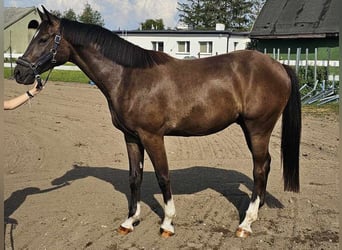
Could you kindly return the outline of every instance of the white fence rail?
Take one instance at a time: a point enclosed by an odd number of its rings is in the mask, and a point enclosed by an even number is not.
[[[333,82],[328,87],[324,80],[322,83],[315,82],[314,86],[310,86],[306,84],[300,88],[302,99],[302,103],[307,104],[314,104],[320,105],[331,102],[338,102],[339,100],[338,88],[334,83],[339,81],[339,75],[329,75],[328,80]],[[278,60],[279,62],[293,66],[307,66],[323,66],[327,67],[328,65],[334,67],[339,67],[339,61],[317,60]],[[66,65],[62,65],[54,68],[57,70],[80,70],[78,66]],[[12,57],[9,53],[5,53],[3,58],[14,59],[18,58],[23,54],[12,54]],[[7,62],[8,63],[4,63],[4,67],[13,68],[17,65],[16,64]]]
[[[299,65],[300,66],[307,66],[305,65],[312,66],[323,66],[327,67],[328,66],[335,67],[339,67],[339,61],[331,60],[303,60],[295,61],[297,60],[279,59],[277,58],[278,61],[284,64],[287,64],[293,66]],[[80,70],[78,66],[68,65],[61,65],[63,66],[59,66],[55,67],[55,69],[60,70]],[[13,53],[11,57],[11,53],[4,53],[4,59],[16,59],[23,55],[21,54]],[[10,68],[11,67],[15,68],[16,64],[13,62],[11,63],[9,62],[5,63],[4,62],[4,67]],[[335,81],[339,81],[339,75],[335,75]],[[332,79],[328,79],[328,80],[332,80],[333,75],[328,77]]]
[[[80,71],[79,67],[75,65],[62,65],[54,68],[54,69],[59,70],[76,70]],[[11,57],[10,53],[4,53],[4,59],[16,59],[23,55],[21,54],[15,54],[13,53]],[[13,69],[16,65],[16,63],[12,62],[5,62],[4,65],[5,68],[9,68],[13,67]]]
[[[297,74],[300,66],[305,68],[305,79],[307,79],[308,66],[314,66],[314,81],[318,80],[317,79],[317,68],[322,66],[327,68],[328,75],[326,80],[331,81],[339,81],[339,74],[331,74],[329,68],[339,68],[339,60],[330,60],[331,56],[331,49],[329,48],[327,49],[326,60],[319,60],[318,55],[318,48],[315,48],[314,55],[314,60],[309,60],[309,50],[307,47],[303,53],[301,48],[297,48],[296,51],[291,51],[290,47],[287,50],[287,58],[282,54],[283,58],[281,58],[280,48],[273,48],[272,53],[268,52],[266,48],[264,50],[264,54],[268,54],[275,59],[284,64],[295,66],[296,72]],[[290,60],[292,54],[293,58],[293,54],[297,55],[296,56],[296,60]]]

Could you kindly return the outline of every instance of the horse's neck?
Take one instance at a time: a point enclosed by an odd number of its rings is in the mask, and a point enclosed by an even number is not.
[[[99,88],[103,91],[109,91],[109,86],[106,85],[110,84],[112,88],[119,79],[117,79],[121,72],[123,68],[119,65],[112,61],[106,58],[97,50],[91,47],[87,48],[78,48],[74,49],[74,52],[70,60],[77,65],[92,81],[96,83]]]

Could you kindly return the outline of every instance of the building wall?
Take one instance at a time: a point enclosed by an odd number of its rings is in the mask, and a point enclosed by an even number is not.
[[[34,29],[29,29],[28,27],[29,23],[33,20],[35,20],[39,23],[40,18],[39,17],[38,12],[35,11],[31,12],[31,13],[19,20],[15,23],[8,27],[4,30],[4,52],[6,53],[10,53],[9,49],[11,45],[12,49],[12,53],[20,54],[24,53],[34,34],[36,30]]]
[[[236,35],[220,34],[216,33],[212,34],[199,33],[195,34],[177,34],[177,32],[161,33],[163,34],[153,33],[152,34],[146,33],[132,33],[134,34],[122,32],[123,33],[117,33],[123,38],[134,44],[146,49],[153,49],[153,42],[163,42],[163,52],[164,52],[176,58],[180,59],[196,57],[207,57],[211,56],[225,53],[237,50],[245,49],[247,43],[251,40],[245,35]],[[207,53],[200,53],[200,43],[206,43],[210,42],[212,50]],[[187,42],[190,46],[189,51],[183,52],[179,52],[179,42]]]

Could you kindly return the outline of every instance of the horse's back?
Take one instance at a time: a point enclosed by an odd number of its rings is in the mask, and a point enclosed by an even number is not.
[[[283,65],[268,56],[256,51],[248,50],[241,50],[225,54],[197,60],[187,61],[180,63],[184,69],[178,69],[177,72],[183,72],[182,79],[177,79],[176,84],[183,85],[183,94],[187,93],[186,89],[192,89],[195,96],[198,89],[198,98],[205,98],[217,108],[220,106],[226,107],[227,112],[232,112],[231,116],[236,117],[241,114],[251,118],[257,115],[261,112],[274,112],[280,108],[282,109],[286,103],[290,92],[291,84],[290,80]]]

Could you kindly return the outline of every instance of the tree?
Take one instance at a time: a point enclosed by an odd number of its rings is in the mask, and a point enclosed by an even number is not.
[[[77,16],[73,9],[69,8],[69,9],[63,12],[63,16],[62,17],[70,20],[77,21]]]
[[[243,31],[250,30],[253,24],[258,12],[265,0],[222,0],[189,0],[185,3],[178,2],[177,10],[180,11],[179,17],[181,21],[195,29],[214,29],[217,22],[218,23],[223,23],[227,29],[238,31]]]
[[[81,15],[78,16],[78,19],[80,22],[94,24],[102,26],[104,26],[104,21],[101,15],[97,10],[93,10],[90,4],[86,2],[85,7]]]
[[[251,14],[253,18],[254,22],[255,21],[260,12],[266,1],[267,0],[252,0],[253,4],[252,11],[251,9]]]
[[[50,12],[60,18],[65,18],[70,20],[79,21],[85,23],[96,24],[102,26],[104,26],[104,21],[101,15],[98,11],[92,9],[91,5],[88,3],[86,3],[82,13],[80,14],[82,15],[76,15],[75,11],[74,10],[70,8],[62,13],[61,15],[61,12],[57,10],[51,10]]]
[[[189,0],[188,3],[182,3],[178,2],[178,5],[177,10],[180,11],[179,17],[182,22],[188,25],[194,29],[203,29],[206,25],[205,23],[206,19],[203,15],[204,13],[203,9],[204,1],[202,0]]]
[[[164,30],[164,24],[162,19],[148,19],[143,23],[141,23],[141,29],[144,30]]]
[[[62,16],[61,12],[57,10],[50,10],[50,13],[58,17],[59,18],[63,17]]]

